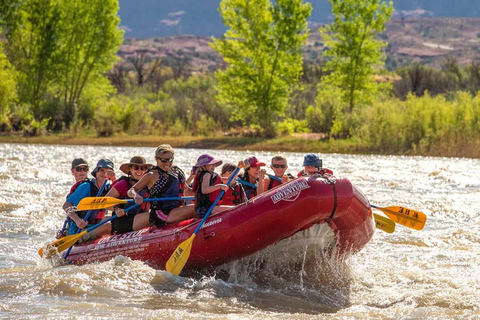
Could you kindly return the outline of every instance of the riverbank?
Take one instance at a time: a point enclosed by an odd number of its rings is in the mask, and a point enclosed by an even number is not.
[[[51,134],[35,137],[26,137],[19,135],[8,135],[0,136],[0,143],[44,144],[55,145],[83,145],[106,146],[134,146],[155,147],[165,142],[176,148],[221,149],[243,150],[254,151],[324,153],[365,154],[400,155],[420,156],[453,157],[480,158],[480,141],[471,141],[453,144],[447,143],[425,150],[410,150],[406,152],[393,150],[388,151],[375,149],[368,145],[351,140],[330,140],[322,139],[321,135],[315,134],[298,134],[270,139],[262,138],[224,136],[212,137],[188,136],[169,136],[137,135],[133,136],[121,134],[111,137],[97,137],[93,135],[85,135],[73,137],[67,134],[61,133],[57,134]]]

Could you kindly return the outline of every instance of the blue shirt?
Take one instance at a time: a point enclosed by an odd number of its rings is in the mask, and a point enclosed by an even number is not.
[[[95,195],[91,195],[91,187],[89,182],[85,182],[80,184],[74,192],[67,197],[67,201],[71,203],[75,206],[79,205],[78,204],[83,198],[93,196],[97,196]],[[93,183],[95,183],[93,179],[89,180]]]

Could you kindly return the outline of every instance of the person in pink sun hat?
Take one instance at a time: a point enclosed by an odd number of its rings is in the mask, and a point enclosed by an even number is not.
[[[207,154],[203,154],[197,158],[197,162],[194,168],[195,170],[195,178],[192,189],[195,193],[195,209],[199,217],[203,218],[215,201],[222,190],[226,191],[229,187],[227,185],[222,183],[221,177],[216,173],[214,171],[216,167],[221,165],[222,161],[217,159]],[[219,211],[223,208],[216,208],[212,212],[214,213]],[[220,200],[217,204],[221,204]]]
[[[246,183],[244,187],[247,199],[250,199],[257,195],[257,191],[256,187],[250,186],[250,184],[257,184],[260,170],[265,170],[260,168],[267,165],[263,162],[259,161],[255,156],[251,156],[244,160],[243,164],[245,172],[239,178]]]

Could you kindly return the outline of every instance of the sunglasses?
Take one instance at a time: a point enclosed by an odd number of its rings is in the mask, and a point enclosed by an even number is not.
[[[88,172],[89,168],[90,167],[84,166],[77,166],[76,168],[75,166],[75,171],[78,172],[85,171],[83,172]]]
[[[283,169],[287,167],[287,165],[285,164],[272,164],[272,167],[275,168],[281,168]]]
[[[131,168],[135,170],[139,170],[146,171],[148,170],[148,166],[144,166],[132,165]]]
[[[173,162],[174,160],[173,156],[172,158],[163,158],[157,157],[155,158],[163,163],[169,162]]]

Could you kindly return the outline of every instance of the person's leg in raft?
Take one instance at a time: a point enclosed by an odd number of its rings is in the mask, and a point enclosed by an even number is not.
[[[148,212],[143,212],[135,215],[132,228],[133,228],[134,231],[136,231],[150,226],[150,220],[149,222],[150,217],[150,213]]]
[[[178,207],[172,210],[169,214],[166,222],[169,224],[172,223],[178,222],[189,219],[196,218],[197,216],[194,205],[186,205],[188,206]]]

